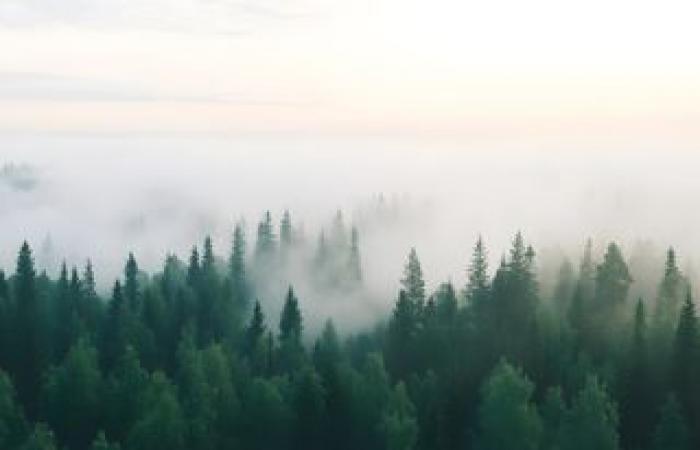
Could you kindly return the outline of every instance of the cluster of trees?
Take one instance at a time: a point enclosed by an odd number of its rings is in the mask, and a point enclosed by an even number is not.
[[[491,276],[482,239],[476,243],[463,288],[445,282],[429,293],[416,250],[411,250],[392,315],[370,330],[341,338],[330,319],[319,336],[305,335],[303,302],[289,286],[279,317],[267,317],[265,305],[255,300],[261,279],[278,276],[271,268],[294,263],[294,234],[288,214],[284,214],[277,239],[268,213],[259,224],[254,251],[247,253],[243,227],[236,226],[227,263],[216,256],[210,238],[184,262],[171,254],[160,272],[150,275],[141,271],[133,254],[128,257],[123,274],[106,299],[97,293],[92,265],[81,271],[63,266],[56,280],[37,272],[29,244],[21,246],[14,274],[0,273],[0,449],[136,450],[312,449],[345,449],[612,450],[681,450],[693,448],[700,442],[700,331],[689,284],[677,266],[674,250],[669,250],[656,298],[645,301],[626,299],[633,280],[619,247],[611,242],[601,262],[594,261],[589,242],[578,269],[563,263],[552,298],[543,298],[538,287],[534,251],[518,233],[507,256]],[[316,256],[335,252],[333,272],[347,271],[347,280],[361,281],[357,231],[344,231],[337,218],[331,235],[343,235],[348,240],[320,239]]]

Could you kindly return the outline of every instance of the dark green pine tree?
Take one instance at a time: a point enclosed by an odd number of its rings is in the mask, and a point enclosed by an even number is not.
[[[421,314],[426,300],[425,287],[421,265],[416,252],[415,248],[411,248],[408,256],[408,260],[404,268],[404,274],[401,280],[401,285],[405,293],[408,300],[412,303],[414,312],[419,315]]]
[[[632,340],[629,350],[627,360],[621,372],[622,378],[619,384],[622,388],[620,403],[621,423],[621,433],[623,447],[632,449],[641,448],[650,440],[655,414],[655,405],[650,376],[647,343],[647,328],[644,304],[640,298],[636,306]]]
[[[14,283],[14,290],[17,307],[17,319],[16,330],[17,340],[16,363],[16,375],[18,393],[27,414],[30,419],[36,418],[38,411],[38,400],[41,384],[42,373],[47,362],[48,353],[44,336],[46,329],[46,324],[44,320],[44,313],[37,288],[37,282],[32,252],[26,240],[20,249]]]
[[[258,224],[256,245],[255,250],[255,254],[256,260],[264,265],[270,263],[270,259],[276,250],[276,244],[274,231],[273,227],[272,218],[270,211],[266,211],[263,218]]]
[[[243,350],[244,354],[248,357],[252,368],[255,373],[260,374],[265,373],[267,360],[267,354],[265,346],[265,335],[266,331],[265,318],[259,301],[256,301],[253,309],[253,313],[249,323],[245,331],[245,340]]]
[[[64,357],[76,338],[78,324],[76,322],[77,314],[68,276],[68,270],[65,262],[63,262],[61,268],[59,278],[56,287],[54,302],[55,336],[53,341],[54,351],[54,362],[60,362]]]
[[[15,308],[10,297],[10,288],[4,272],[0,269],[0,367],[7,369],[12,367],[13,357],[13,351],[12,353],[15,321]]]
[[[664,274],[658,289],[653,318],[653,339],[654,349],[660,356],[662,365],[668,364],[675,331],[687,288],[687,282],[677,266],[676,254],[673,248],[668,248]]]
[[[597,268],[595,298],[590,315],[589,339],[590,351],[594,357],[601,359],[609,355],[616,344],[615,337],[617,333],[619,323],[625,311],[624,307],[630,285],[633,281],[619,246],[613,242],[608,245],[603,261]]]
[[[537,334],[536,314],[538,303],[537,284],[533,270],[534,258],[534,253],[531,248],[525,245],[522,235],[519,231],[513,241],[513,245],[510,251],[510,257],[498,270],[494,279],[492,291],[492,314],[488,319],[487,324],[491,327],[488,335],[497,349],[496,354],[505,356],[529,369],[535,358]]]
[[[295,413],[293,440],[292,448],[300,450],[326,449],[323,434],[326,416],[325,391],[321,378],[311,366],[307,366],[299,371],[293,380],[293,392],[292,405]]]
[[[230,302],[223,298],[219,277],[216,268],[216,259],[211,238],[207,236],[204,242],[204,250],[201,263],[200,283],[197,290],[198,296],[198,328],[200,343],[205,346],[214,340],[220,340],[229,329],[231,316]]]
[[[673,350],[672,372],[671,376],[673,389],[682,405],[688,419],[690,428],[695,434],[694,439],[700,439],[700,386],[697,381],[700,374],[700,331],[695,306],[689,288],[681,311],[676,333]]]
[[[96,339],[99,331],[98,329],[101,322],[103,310],[103,304],[97,293],[95,277],[92,262],[88,260],[84,269],[81,284],[82,291],[80,296],[81,300],[81,305],[82,315],[88,334],[94,339]]]
[[[131,332],[130,328],[131,316],[129,309],[124,298],[120,281],[116,280],[111,299],[108,305],[104,324],[102,328],[100,355],[101,359],[102,367],[107,371],[111,370],[120,358],[127,347],[131,342]]]
[[[280,319],[279,328],[279,355],[278,359],[281,370],[292,370],[302,366],[304,355],[304,350],[302,344],[302,317],[297,297],[295,295],[292,286],[290,286],[287,293]]]
[[[669,395],[661,410],[660,419],[654,431],[652,450],[691,450],[690,434],[680,404],[674,395]]]
[[[195,290],[198,289],[200,282],[200,277],[201,273],[199,253],[196,245],[192,249],[189,260],[189,263],[187,271],[187,281],[190,287]]]
[[[479,236],[473,250],[472,258],[468,267],[467,272],[468,282],[465,290],[467,302],[474,314],[476,325],[484,324],[487,317],[487,310],[490,293],[490,282],[488,272],[488,259],[486,250],[481,236]]]
[[[405,290],[400,290],[398,298],[389,324],[388,331],[385,354],[389,370],[400,379],[406,379],[406,377],[416,366],[415,360],[416,340],[419,327],[419,320],[416,312],[415,305],[409,298]]]
[[[234,228],[232,248],[229,263],[229,274],[231,285],[233,300],[239,312],[245,311],[248,306],[248,300],[249,292],[246,275],[246,246],[245,231],[242,223],[237,223]]]
[[[124,294],[127,305],[131,312],[139,315],[141,306],[141,296],[138,277],[139,273],[138,265],[133,254],[130,251],[127,261],[124,272],[125,277]]]
[[[57,447],[54,434],[46,424],[40,422],[35,425],[33,430],[24,444],[19,448],[22,450],[56,450]]]

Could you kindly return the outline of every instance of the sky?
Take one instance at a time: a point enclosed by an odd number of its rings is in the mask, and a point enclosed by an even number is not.
[[[157,270],[168,251],[184,257],[193,243],[212,233],[218,249],[228,249],[233,223],[245,217],[250,231],[264,210],[271,209],[276,220],[287,207],[312,236],[341,208],[351,222],[362,222],[363,213],[379,195],[401,199],[404,219],[396,230],[363,228],[361,244],[368,283],[392,298],[409,248],[416,246],[431,287],[449,278],[460,285],[475,237],[485,236],[493,268],[519,229],[547,261],[565,253],[575,261],[587,237],[593,237],[599,255],[611,239],[620,242],[632,260],[651,244],[660,265],[665,247],[675,245],[686,268],[700,255],[700,217],[693,208],[700,196],[697,169],[700,158],[700,4],[693,1],[616,1],[299,0],[0,0],[0,268],[12,268],[20,242],[27,238],[39,252],[49,237],[56,253],[73,265],[92,258],[105,287],[119,274],[127,251],[135,251],[144,269]],[[55,273],[59,262],[38,259],[41,267]]]
[[[485,2],[441,0],[1,0],[0,5],[0,134],[44,135],[49,134],[131,135],[146,134],[357,136],[441,136],[464,142],[524,142],[536,146],[566,147],[565,143],[590,141],[590,148],[645,146],[696,150],[700,141],[700,33],[696,20],[700,7],[695,1],[613,1],[497,0]]]

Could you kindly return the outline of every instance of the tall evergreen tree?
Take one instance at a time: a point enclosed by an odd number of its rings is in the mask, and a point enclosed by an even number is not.
[[[129,309],[135,314],[139,314],[141,305],[140,290],[138,277],[139,273],[138,265],[133,254],[130,251],[124,271],[125,278],[124,289],[124,295]]]
[[[474,310],[477,316],[483,317],[482,311],[488,301],[489,291],[488,259],[486,250],[481,235],[479,235],[474,247],[470,263],[467,269],[468,282],[466,288],[466,295],[467,301]]]
[[[401,285],[406,294],[408,300],[412,303],[414,311],[418,314],[421,314],[425,301],[425,285],[421,265],[416,252],[415,248],[411,248],[409,253],[408,260],[404,268],[404,274],[401,280]]]
[[[700,439],[700,400],[700,386],[697,381],[700,374],[700,330],[694,302],[689,288],[682,308],[676,332],[673,351],[672,372],[671,376],[673,389],[682,405],[689,421],[690,428],[695,434],[694,439]]]
[[[231,283],[233,299],[239,310],[245,310],[248,302],[248,288],[246,274],[246,246],[245,233],[243,224],[239,222],[235,225],[233,237],[233,241],[229,264],[229,274]]]
[[[258,224],[256,245],[255,250],[255,255],[258,261],[264,263],[269,263],[269,259],[276,249],[275,235],[273,227],[272,218],[270,211],[266,211],[263,218]]]
[[[647,344],[647,330],[645,310],[643,300],[639,299],[636,306],[632,340],[628,354],[628,359],[623,368],[620,384],[622,388],[620,409],[621,415],[621,430],[623,448],[642,448],[650,439],[650,433],[652,429],[654,420],[654,400],[649,370]]]
[[[304,350],[302,344],[302,317],[297,297],[295,295],[291,285],[288,290],[279,323],[279,356],[278,360],[280,368],[284,370],[292,370],[300,367],[302,363],[304,355]]]
[[[17,267],[14,282],[14,292],[16,297],[17,311],[17,351],[16,372],[17,388],[19,396],[25,406],[28,417],[32,419],[37,416],[38,408],[38,397],[40,389],[42,373],[47,361],[46,343],[43,335],[45,331],[46,324],[43,319],[44,313],[37,290],[37,281],[32,252],[26,240],[21,247],[17,261]]]

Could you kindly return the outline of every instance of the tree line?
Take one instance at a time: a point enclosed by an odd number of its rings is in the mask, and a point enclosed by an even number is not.
[[[463,287],[446,281],[429,293],[416,249],[410,250],[391,315],[355,334],[339,334],[330,319],[318,337],[305,334],[304,302],[290,285],[283,297],[280,317],[267,317],[265,301],[257,301],[261,283],[276,283],[284,264],[299,264],[299,252],[289,251],[298,237],[286,212],[277,231],[268,212],[259,223],[252,252],[248,253],[243,225],[234,227],[231,250],[218,257],[208,236],[184,261],[170,254],[159,273],[145,274],[131,252],[109,295],[99,295],[91,263],[80,269],[63,266],[55,279],[37,271],[29,243],[22,244],[13,274],[0,271],[0,449],[109,450],[338,449],[617,450],[680,450],[696,448],[700,441],[700,330],[689,283],[678,267],[674,250],[669,248],[655,299],[627,299],[633,278],[619,246],[610,242],[601,261],[594,260],[590,240],[577,267],[563,263],[551,298],[540,293],[535,252],[519,232],[493,274],[484,242],[479,237],[472,251]],[[345,228],[339,214],[328,237],[321,233],[311,263],[319,273],[318,282],[330,289],[362,288],[358,230]]]

